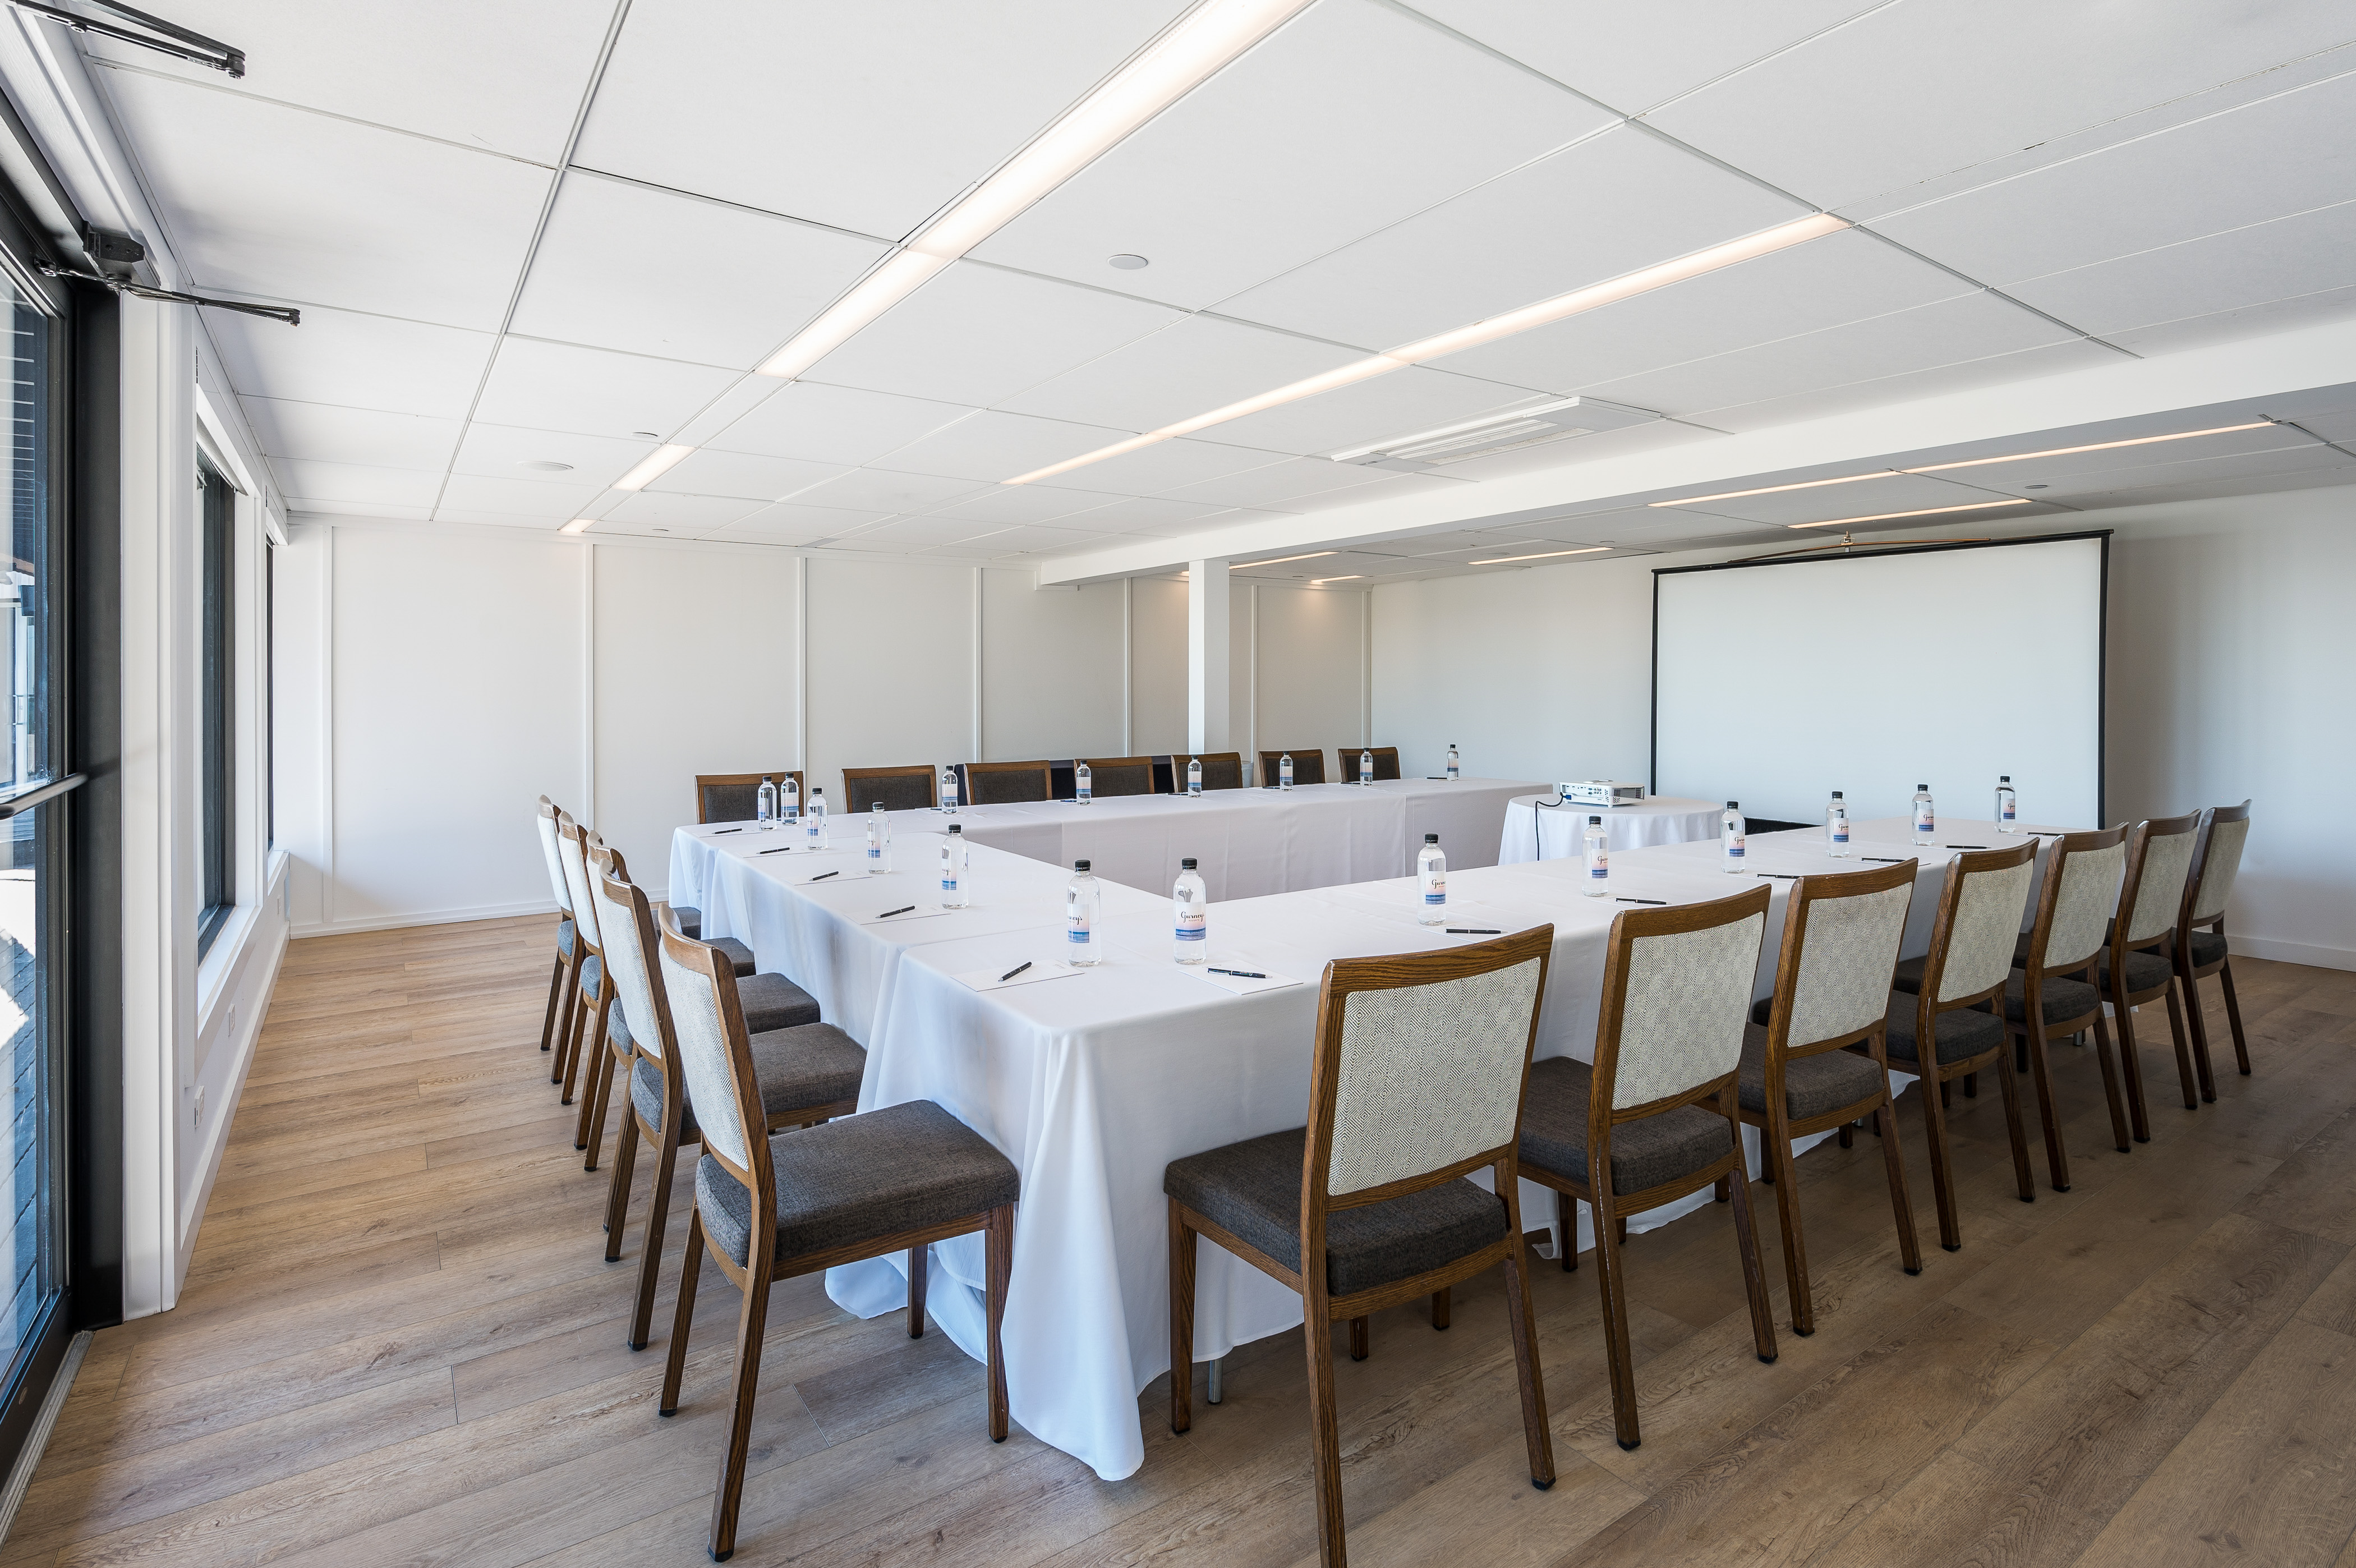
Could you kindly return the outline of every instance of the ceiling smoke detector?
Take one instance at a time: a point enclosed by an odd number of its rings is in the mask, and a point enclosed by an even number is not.
[[[1119,253],[1108,257],[1108,264],[1116,269],[1126,270],[1139,270],[1150,266],[1150,258],[1136,253]]]
[[[568,463],[552,460],[523,460],[518,466],[528,470],[551,473],[571,471],[573,466]]]
[[[1410,472],[1427,472],[1451,465],[1529,446],[1654,421],[1660,416],[1646,411],[1576,396],[1550,401],[1328,454],[1333,461]]]

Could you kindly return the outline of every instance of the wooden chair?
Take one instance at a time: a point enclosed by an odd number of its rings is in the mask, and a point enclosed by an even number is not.
[[[573,993],[564,1008],[568,1019],[552,1062],[552,1082],[562,1084],[560,1104],[573,1104],[584,1033],[595,1042],[592,1048],[603,1048],[610,993],[602,984],[601,953],[594,908],[589,898],[586,857],[587,832],[568,814],[559,810],[557,820],[559,862],[574,919]]]
[[[1098,798],[1154,794],[1154,758],[1150,756],[1112,758],[1085,758],[1092,772],[1091,785],[1092,796]]]
[[[1916,878],[1917,862],[1861,872],[1804,876],[1790,890],[1773,993],[1754,1005],[1743,1046],[1738,1097],[1740,1120],[1762,1130],[1764,1156],[1778,1204],[1792,1328],[1803,1337],[1814,1333],[1813,1295],[1806,1261],[1792,1139],[1877,1116],[1903,1270],[1911,1276],[1922,1264],[1888,1074],[1886,1038],[1887,1003]]]
[[[800,769],[772,769],[765,773],[742,773],[720,775],[698,775],[695,779],[699,824],[750,821],[757,816],[758,788],[765,777],[777,782],[790,777],[798,797],[806,801],[808,795],[804,774]]]
[[[1886,1019],[1888,1060],[1894,1069],[1919,1076],[1943,1249],[1955,1251],[1962,1245],[1945,1120],[1948,1083],[1994,1066],[1998,1071],[2019,1197],[2026,1203],[2036,1198],[2025,1143],[2015,1065],[2000,1009],[2007,988],[2034,870],[2037,840],[2031,837],[2017,846],[1954,854],[1947,868],[1929,950],[1922,961],[1916,990],[1892,989]]]
[[[1611,928],[1592,1066],[1567,1056],[1547,1058],[1533,1068],[1520,1138],[1520,1175],[1555,1189],[1563,1269],[1577,1267],[1578,1225],[1574,1198],[1591,1208],[1617,1441],[1627,1451],[1642,1442],[1620,1251],[1623,1218],[1728,1179],[1758,1359],[1772,1364],[1777,1353],[1752,1215],[1736,1093],[1747,1017],[1771,894],[1762,884],[1730,897],[1697,905],[1621,912]]]
[[[1196,1236],[1202,1235],[1302,1294],[1322,1562],[1343,1568],[1345,1548],[1333,1355],[1333,1324],[1351,1320],[1355,1354],[1363,1356],[1363,1318],[1372,1311],[1430,1295],[1436,1326],[1447,1326],[1447,1293],[1453,1283],[1503,1263],[1532,1483],[1543,1490],[1556,1479],[1525,1270],[1515,1144],[1554,929],[1550,926],[1449,951],[1329,961],[1321,988],[1308,1125],[1173,1161],[1164,1171],[1170,1207],[1171,1428],[1190,1429]],[[1494,1176],[1494,1193],[1462,1178],[1484,1167]]]
[[[1374,758],[1374,776],[1376,780],[1398,780],[1401,778],[1398,747],[1393,746],[1360,747],[1361,751],[1371,751]],[[1346,753],[1349,764],[1344,770],[1355,780],[1355,775],[1356,753]]]
[[[2195,982],[2212,973],[2219,975],[2240,1075],[2248,1076],[2252,1069],[2232,972],[2222,921],[2248,832],[2251,802],[2247,799],[2238,806],[2212,808],[2205,812],[2176,929],[2181,940],[2169,944],[2196,1050],[2204,1065],[2209,1059],[2207,1028]]]
[[[716,1562],[734,1553],[771,1283],[903,1250],[909,1254],[908,1327],[912,1337],[922,1336],[926,1254],[932,1241],[980,1230],[985,1233],[989,1431],[993,1441],[1003,1441],[1009,1422],[1001,1336],[1020,1184],[1015,1167],[984,1139],[931,1101],[912,1101],[766,1138],[750,1134],[766,1117],[735,978],[724,957],[702,945],[667,931],[660,936],[659,968],[675,1029],[672,1041],[687,1095],[697,1112],[703,1144],[659,1406],[664,1416],[677,1410],[701,1260],[707,1252],[742,1293],[729,1437],[723,1455],[708,1549]]]
[[[1298,749],[1291,752],[1294,765],[1294,780],[1295,784],[1321,784],[1327,781],[1323,751],[1320,749]],[[1280,782],[1280,764],[1284,753],[1281,749],[1258,751],[1257,777],[1262,788],[1276,788]]]
[[[701,1135],[687,1091],[657,955],[660,931],[646,893],[629,881],[618,856],[609,856],[596,887],[618,1003],[617,1024],[626,1019],[632,1048],[621,1058],[628,1079],[627,1108],[620,1127],[605,1219],[605,1259],[617,1261],[625,1230],[637,1144],[642,1135],[655,1153],[656,1167],[628,1345],[642,1349],[648,1337],[678,1150],[681,1144],[700,1144]],[[832,1024],[810,1023],[749,1036],[749,1047],[767,1131],[809,1124],[854,1112],[866,1058],[864,1050]]]
[[[578,961],[569,889],[563,874],[559,847],[558,820],[561,812],[544,794],[537,803],[537,828],[559,913],[554,964],[540,1048],[544,1054],[552,1052],[558,1039],[570,1029],[573,1000],[578,991],[578,976],[572,973]]]
[[[842,770],[844,811],[848,813],[865,812],[880,802],[889,811],[937,808],[939,802],[936,771],[929,764],[871,768],[847,768]]]
[[[2115,918],[2096,967],[2101,999],[2111,1004],[2117,1026],[2137,1142],[2147,1142],[2149,1134],[2132,1007],[2165,998],[2186,1110],[2197,1110],[2201,1099],[2214,1101],[2214,1087],[2203,1038],[2196,1064],[2175,983],[2174,940],[2198,834],[2201,812],[2139,822],[2130,842]]]
[[[973,762],[966,765],[969,805],[1044,801],[1053,798],[1050,762]]]
[[[1173,792],[1183,795],[1186,791],[1185,774],[1188,763],[1199,757],[1203,769],[1203,789],[1206,792],[1217,789],[1243,789],[1242,757],[1239,752],[1197,754],[1190,753],[1172,754],[1171,760]]]

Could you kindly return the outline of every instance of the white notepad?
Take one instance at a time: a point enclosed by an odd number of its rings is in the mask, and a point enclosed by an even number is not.
[[[882,911],[856,918],[857,924],[891,926],[914,921],[954,912],[935,902],[920,902],[904,911],[887,916]]]
[[[976,992],[985,992],[1068,977],[1085,972],[1080,968],[1059,961],[1034,962],[1009,979],[1004,969],[991,969],[958,974],[954,977]]]
[[[1178,966],[1215,986],[1235,994],[1245,995],[1301,984],[1298,980],[1279,973],[1248,958],[1223,957],[1218,961],[1217,968],[1261,971],[1265,977],[1256,978],[1214,972],[1211,965],[1183,965]]]

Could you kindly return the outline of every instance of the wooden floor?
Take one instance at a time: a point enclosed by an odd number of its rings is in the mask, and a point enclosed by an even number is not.
[[[1560,1480],[1545,1495],[1529,1487],[1498,1288],[1461,1286],[1451,1330],[1435,1335],[1418,1305],[1376,1317],[1371,1360],[1338,1366],[1353,1562],[2133,1565],[2356,1563],[2356,974],[2245,960],[2239,967],[2256,1076],[2222,1071],[2216,1105],[2182,1111],[2166,1047],[2146,1053],[2156,1095],[2152,1144],[2115,1154],[2090,1053],[2061,1053],[2073,1191],[2014,1198],[1997,1095],[1955,1101],[1966,1244],[1939,1251],[1914,1097],[1902,1122],[1928,1262],[1915,1279],[1898,1269],[1875,1141],[1801,1161],[1820,1328],[1764,1367],[1752,1357],[1726,1207],[1633,1240],[1628,1261],[1645,1441],[1631,1454],[1613,1444],[1592,1271],[1533,1270]],[[648,1352],[623,1345],[637,1238],[618,1265],[601,1261],[602,1176],[584,1175],[536,1048],[551,926],[537,918],[297,942],[289,953],[178,1309],[96,1337],[0,1563],[652,1565],[701,1562],[737,1297],[709,1268],[681,1412],[654,1415],[668,1293]],[[1315,1559],[1301,1352],[1286,1334],[1230,1357],[1225,1402],[1172,1437],[1161,1383],[1144,1392],[1145,1466],[1115,1485],[1024,1434],[986,1441],[982,1372],[937,1333],[911,1343],[896,1316],[853,1321],[804,1279],[775,1293],[737,1563],[1289,1564]]]

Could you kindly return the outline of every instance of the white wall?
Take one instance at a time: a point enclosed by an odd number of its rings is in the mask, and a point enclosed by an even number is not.
[[[2112,528],[2107,655],[2107,815],[2115,822],[2254,799],[2254,824],[2227,928],[2237,951],[2356,969],[2356,838],[2344,832],[2342,794],[2356,768],[2347,672],[2356,669],[2356,620],[2346,609],[2348,585],[2356,582],[2356,487],[2160,504],[1987,531],[1995,535]],[[1461,741],[1467,772],[1494,776],[1645,780],[1649,752],[1652,569],[1732,556],[1718,551],[1531,568],[1513,573],[1385,585],[1373,593],[1376,732],[1417,757]]]
[[[1257,599],[1248,616],[1239,611],[1238,620],[1256,628],[1250,692],[1250,751],[1287,749],[1325,751],[1329,779],[1355,776],[1355,751],[1374,741],[1364,733],[1366,673],[1363,659],[1369,596],[1365,592],[1309,589],[1262,582],[1248,590]],[[1344,747],[1352,754],[1344,767],[1334,754]]]

